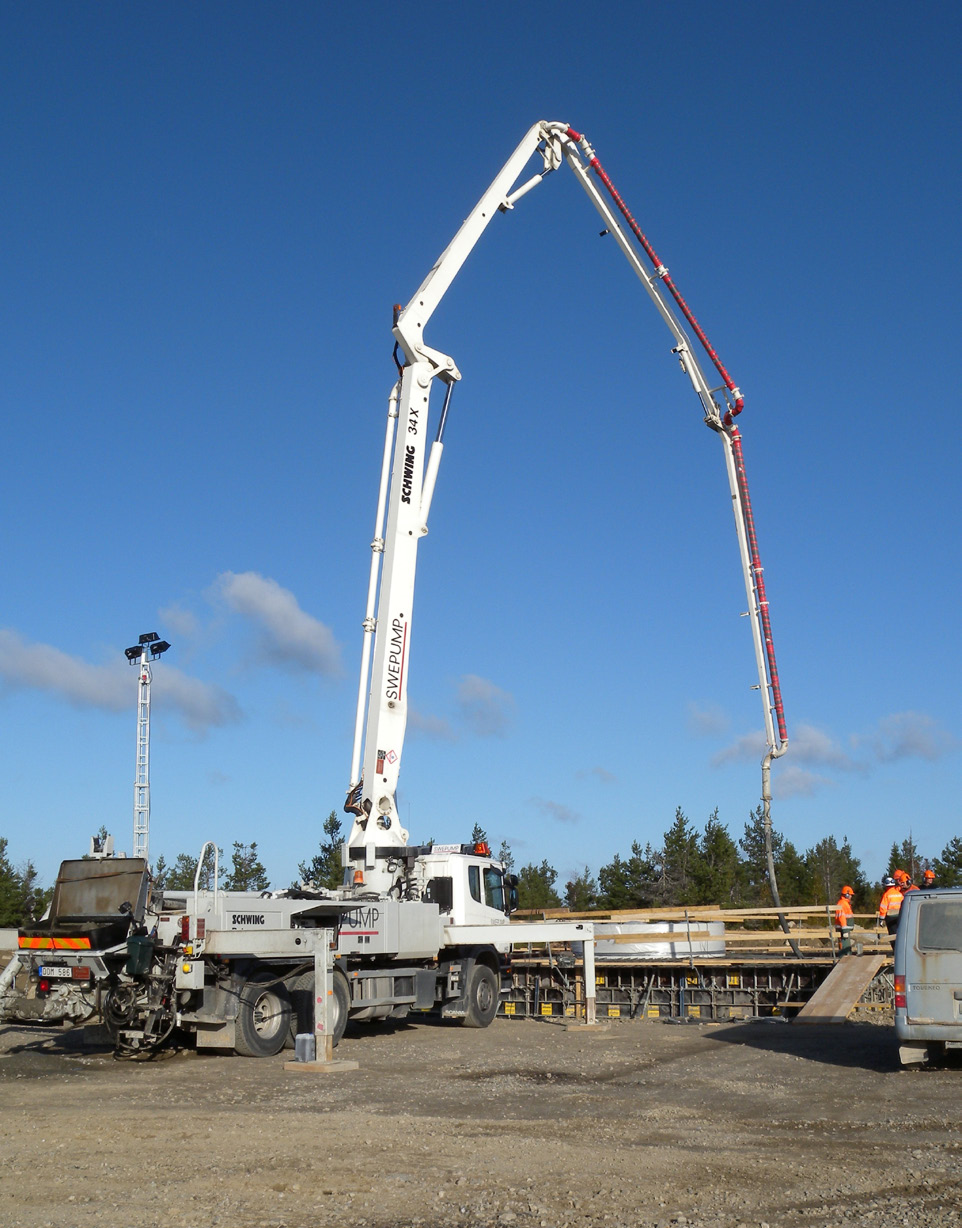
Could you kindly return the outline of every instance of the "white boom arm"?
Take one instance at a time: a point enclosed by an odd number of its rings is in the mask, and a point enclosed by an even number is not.
[[[409,836],[399,821],[395,797],[407,719],[407,690],[417,546],[424,535],[442,451],[444,429],[452,385],[462,376],[452,358],[424,344],[424,327],[495,213],[505,211],[566,160],[620,247],[674,337],[674,350],[700,401],[705,421],[723,441],[763,703],[768,763],[787,747],[765,598],[734,416],[741,411],[742,399],[661,265],[610,183],[586,138],[564,123],[540,121],[530,129],[453,238],[408,304],[397,312],[393,333],[405,361],[390,397],[369,583],[348,806],[356,816],[348,841],[366,890],[389,890],[397,875],[383,863],[401,858]],[[662,293],[662,283],[669,287],[724,378],[724,387],[711,387],[685,332]],[[448,388],[435,439],[427,452],[429,397],[436,378]],[[622,222],[588,173],[594,169],[655,266],[650,274]],[[542,169],[516,187],[518,179],[535,153],[541,156]]]

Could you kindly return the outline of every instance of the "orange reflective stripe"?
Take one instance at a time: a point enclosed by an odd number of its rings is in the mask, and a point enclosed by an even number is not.
[[[53,938],[47,937],[30,937],[18,936],[18,943],[19,949],[33,949],[88,950],[92,947],[89,937],[64,938],[60,937]]]
[[[900,912],[900,907],[903,897],[902,892],[896,888],[888,888],[883,895],[879,907],[879,916],[884,918],[889,913],[894,915]]]

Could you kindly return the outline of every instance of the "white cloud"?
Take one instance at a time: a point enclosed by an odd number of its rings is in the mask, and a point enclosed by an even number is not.
[[[720,766],[728,762],[759,761],[766,751],[766,743],[764,734],[759,730],[742,736],[714,755],[711,761],[713,766]]]
[[[328,677],[341,675],[340,650],[330,629],[302,609],[293,593],[279,585],[276,581],[253,572],[238,573],[224,572],[215,580],[214,591],[232,610],[250,619],[257,627],[259,655],[266,661],[287,669],[306,670]]]
[[[687,704],[687,723],[689,731],[697,736],[708,736],[725,734],[731,725],[728,716],[718,704],[700,704],[692,701]]]
[[[878,762],[887,763],[908,758],[919,758],[932,762],[957,749],[960,744],[959,739],[939,726],[935,720],[927,714],[911,711],[889,715],[878,722],[877,731],[868,739]]]
[[[0,677],[10,686],[46,691],[79,708],[91,707],[114,712],[135,708],[137,694],[135,676],[124,662],[94,665],[70,656],[57,647],[25,641],[15,630],[0,630]],[[154,677],[152,700],[158,712],[173,710],[194,730],[201,730],[238,721],[241,715],[236,699],[220,687],[202,682],[165,663]]]
[[[197,731],[238,722],[243,717],[240,707],[235,697],[217,685],[207,683],[183,673],[176,667],[164,664],[153,676],[152,689],[152,705],[156,699],[157,711],[163,712],[169,707],[177,711],[186,724]]]
[[[199,623],[196,615],[192,612],[175,603],[158,611],[159,617],[168,634],[177,635],[193,639],[199,632]]]
[[[852,757],[829,735],[809,724],[801,723],[790,730],[788,758],[791,763],[832,768],[841,771],[865,771],[867,766]],[[728,762],[739,762],[749,760],[760,761],[768,748],[763,732],[759,730],[740,737],[713,757],[712,764],[718,766]]]
[[[0,633],[0,676],[11,686],[48,691],[78,707],[96,707],[115,712],[130,707],[136,692],[127,666],[119,661],[115,664],[95,666],[71,657],[55,646],[25,641],[15,630],[3,629]]]
[[[772,793],[774,798],[783,800],[792,797],[809,797],[826,787],[832,787],[835,783],[831,778],[825,777],[794,764],[786,763],[780,760],[773,770],[772,781]]]
[[[535,797],[528,800],[529,804],[552,819],[565,824],[572,824],[580,822],[582,816],[564,804]]]
[[[607,769],[599,765],[595,765],[591,769],[585,770],[581,770],[576,773],[576,778],[580,779],[584,779],[588,777],[593,777],[604,784],[612,784],[617,782],[617,776]]]
[[[785,759],[779,760],[773,771],[773,793],[778,797],[808,796],[836,782],[822,772],[870,774],[891,763],[914,758],[932,762],[958,749],[962,743],[927,714],[908,711],[881,718],[871,733],[851,737],[852,753],[844,749],[834,737],[810,724],[802,723],[790,731],[789,746]],[[712,766],[748,760],[760,761],[766,750],[764,735],[758,730],[737,739],[713,757]]]
[[[476,675],[463,675],[458,686],[457,702],[461,717],[471,732],[478,736],[505,736],[513,718],[514,710],[514,699],[510,694],[489,681]]]
[[[443,741],[456,741],[456,735],[449,721],[444,718],[422,712],[409,705],[408,712],[408,728],[410,732],[422,735],[431,739]]]
[[[794,762],[817,766],[834,768],[841,771],[866,771],[866,765],[856,760],[841,747],[837,741],[828,734],[812,725],[801,723],[791,732],[789,754]]]

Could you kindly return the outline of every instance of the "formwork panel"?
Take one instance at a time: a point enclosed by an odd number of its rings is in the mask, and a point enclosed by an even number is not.
[[[804,960],[758,959],[749,961],[713,960],[661,963],[596,965],[595,992],[598,1019],[692,1018],[701,1021],[723,1021],[776,1015],[793,1016],[815,992],[835,965],[831,959]],[[530,957],[513,962],[510,988],[500,1009],[503,1015],[516,1018],[583,1017],[585,997],[584,970],[578,959],[561,968],[557,962]],[[882,1004],[891,1003],[891,977],[883,971],[865,995],[866,1000]]]

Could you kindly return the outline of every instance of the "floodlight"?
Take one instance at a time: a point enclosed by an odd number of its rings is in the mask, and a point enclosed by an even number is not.
[[[142,654],[142,650],[140,644],[126,648],[124,651],[125,655],[130,663],[135,663],[139,661]]]
[[[171,647],[170,643],[164,640],[161,640],[150,645],[150,650],[152,658],[157,658],[165,652]]]
[[[154,643],[159,638],[156,632],[140,634],[139,641],[140,645]]]

